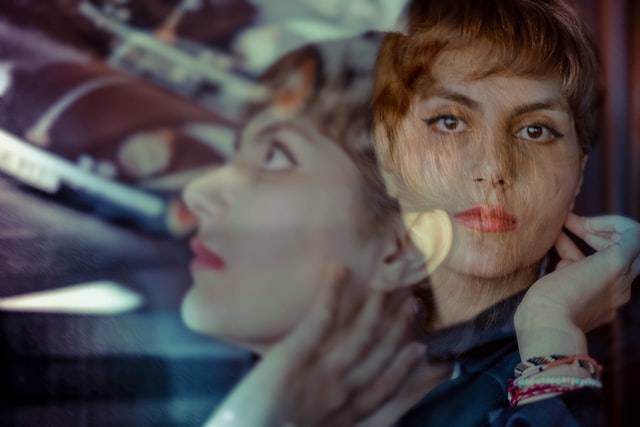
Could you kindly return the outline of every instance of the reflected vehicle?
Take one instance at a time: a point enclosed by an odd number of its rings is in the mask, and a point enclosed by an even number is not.
[[[51,64],[32,70],[12,69],[10,78],[11,83],[5,98],[4,114],[12,119],[3,130],[0,167],[3,172],[24,183],[109,219],[128,222],[146,231],[182,235],[192,230],[193,222],[179,200],[179,193],[183,185],[200,171],[223,162],[233,137],[233,124],[201,106],[136,78],[97,64],[64,62]]]
[[[214,51],[196,41],[178,40],[198,49],[198,56],[184,51],[182,45],[167,43],[152,33],[127,25],[104,13],[108,5],[83,1],[74,6],[73,21],[112,41],[111,52],[102,52],[105,57],[55,41],[59,34],[45,35],[37,30],[26,30],[5,22],[0,30],[4,33],[4,61],[0,70],[2,85],[2,147],[0,153],[0,171],[22,183],[107,219],[130,224],[144,231],[181,236],[193,230],[194,220],[181,202],[179,194],[184,184],[203,170],[223,163],[231,147],[235,125],[218,105],[207,104],[196,98],[206,87],[208,95],[219,92],[224,83],[236,82],[236,86],[252,87],[248,80],[218,66],[204,61],[193,77],[192,66]],[[218,37],[246,22],[251,15],[246,10],[243,16],[218,32]],[[146,10],[143,3],[136,3],[138,19]],[[17,21],[26,20],[15,3]],[[197,74],[205,69],[209,70],[207,75]],[[38,17],[37,7],[31,18]],[[168,24],[162,21],[159,26],[163,28]]]

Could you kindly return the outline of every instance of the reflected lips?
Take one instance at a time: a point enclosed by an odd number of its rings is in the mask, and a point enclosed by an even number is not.
[[[196,271],[208,269],[209,270],[222,270],[225,266],[224,260],[217,254],[208,249],[199,238],[193,238],[190,242],[191,248],[195,255],[195,257],[190,266],[192,271]]]
[[[501,207],[474,207],[474,208],[455,214],[454,218],[463,226],[470,229],[483,232],[505,232],[514,230],[517,225],[517,219],[511,215]]]

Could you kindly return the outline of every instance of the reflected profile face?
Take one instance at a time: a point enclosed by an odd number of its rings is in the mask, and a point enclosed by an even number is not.
[[[195,257],[191,265],[193,284],[182,304],[182,314],[187,326],[258,351],[281,338],[299,322],[322,286],[327,284],[327,267],[335,264],[348,266],[355,275],[371,271],[376,247],[363,241],[356,231],[358,226],[360,175],[351,160],[339,146],[321,136],[311,124],[303,119],[281,117],[269,109],[257,115],[244,130],[236,156],[226,165],[203,176],[189,185],[185,192],[186,203],[199,220],[198,234],[191,242]]]
[[[454,244],[443,268],[480,277],[501,277],[535,264],[541,259],[552,246],[572,206],[580,185],[585,156],[580,151],[572,116],[558,79],[515,76],[503,73],[480,77],[477,68],[487,58],[472,47],[461,50],[445,51],[438,56],[431,70],[432,78],[416,99],[400,126],[397,141],[401,170],[392,172],[402,176],[400,201],[404,212],[441,208],[449,213],[454,222]]]

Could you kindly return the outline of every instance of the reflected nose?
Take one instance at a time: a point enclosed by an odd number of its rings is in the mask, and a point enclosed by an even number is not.
[[[183,199],[188,209],[201,221],[205,220],[210,221],[218,221],[224,216],[227,211],[229,206],[228,195],[231,189],[233,180],[228,177],[232,174],[228,165],[218,169],[204,174],[187,185],[183,191]]]

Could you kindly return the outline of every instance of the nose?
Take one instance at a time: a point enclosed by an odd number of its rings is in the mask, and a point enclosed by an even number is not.
[[[478,148],[474,154],[475,162],[475,166],[473,169],[472,178],[475,183],[488,186],[492,188],[505,190],[510,187],[513,183],[516,165],[517,149],[514,143],[509,139],[490,137],[482,143],[478,144]]]
[[[216,170],[204,174],[188,184],[183,191],[183,199],[188,209],[197,217],[199,222],[205,220],[211,222],[219,221],[229,209],[229,192],[233,181],[228,178],[231,173],[229,164]]]
[[[486,183],[493,187],[506,187],[507,182],[502,176],[502,174],[497,173],[486,172],[488,173],[482,174],[485,176],[474,178],[474,182],[481,183]]]

